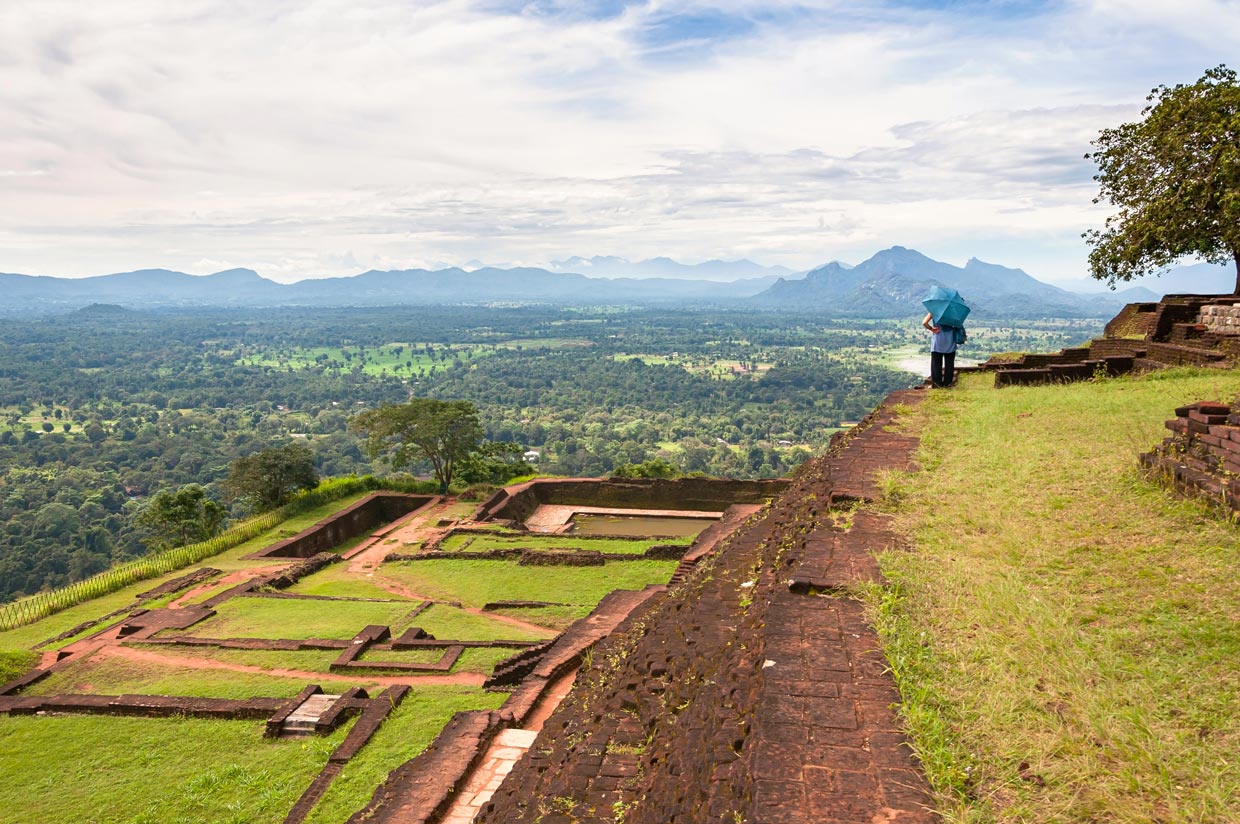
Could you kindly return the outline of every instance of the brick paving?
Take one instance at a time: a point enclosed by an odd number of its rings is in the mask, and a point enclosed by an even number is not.
[[[833,524],[831,503],[864,502],[876,496],[875,471],[908,466],[917,440],[892,430],[896,405],[918,403],[922,393],[912,390],[894,394],[857,429],[837,439],[827,457],[810,462],[770,507],[719,545],[719,550],[595,649],[592,666],[578,674],[578,686],[552,715],[525,758],[519,760],[476,820],[483,823],[601,824],[622,818],[628,824],[737,821],[766,824],[783,822],[920,824],[937,821],[926,781],[903,736],[892,705],[900,699],[862,605],[847,595],[854,582],[879,579],[873,554],[895,542],[882,519],[860,508],[847,530]]]

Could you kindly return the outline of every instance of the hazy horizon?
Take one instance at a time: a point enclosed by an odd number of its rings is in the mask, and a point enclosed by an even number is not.
[[[1137,117],[1151,86],[1189,82],[1240,51],[1240,19],[1231,0],[1199,0],[1188,10],[1146,0],[1065,3],[776,0],[563,3],[478,0],[406,3],[395,0],[238,7],[215,0],[189,0],[171,7],[149,0],[90,6],[59,1],[0,10],[0,103],[8,125],[0,144],[0,271],[74,277],[156,266],[198,274],[246,266],[278,282],[470,261],[541,266],[573,254],[696,261],[746,259],[803,271],[832,260],[857,261],[897,243],[959,266],[971,256],[1019,268],[1049,283],[1085,275],[1084,230],[1100,227],[1109,209],[1090,203],[1097,190],[1085,154],[1099,130]]]

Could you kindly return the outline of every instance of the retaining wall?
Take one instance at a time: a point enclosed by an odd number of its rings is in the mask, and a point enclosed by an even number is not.
[[[1240,518],[1240,404],[1227,404],[1211,401],[1204,401],[1177,408],[1175,418],[1167,421],[1166,426],[1173,434],[1159,446],[1139,457],[1140,463],[1149,474],[1167,482],[1182,494],[1206,499],[1225,508],[1233,518]]]
[[[318,553],[327,551],[351,539],[396,521],[436,501],[437,497],[385,492],[375,492],[295,535],[248,556],[248,558],[308,558]]]
[[[766,480],[752,481],[704,478],[648,479],[578,479],[536,480],[501,490],[480,506],[477,520],[508,520],[523,522],[542,504],[594,506],[639,509],[674,509],[710,512],[722,511],[732,504],[760,504],[782,492],[787,486],[787,480]]]

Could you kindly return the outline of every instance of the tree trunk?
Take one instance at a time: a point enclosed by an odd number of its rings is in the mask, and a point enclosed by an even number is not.
[[[1233,294],[1240,295],[1240,249],[1233,249],[1233,258],[1235,262],[1237,272],[1236,277],[1236,281]]]

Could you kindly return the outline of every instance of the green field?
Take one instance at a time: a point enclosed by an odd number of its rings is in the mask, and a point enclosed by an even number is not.
[[[262,723],[96,717],[20,719],[0,716],[1,798],[8,800],[0,820],[66,822],[281,821],[345,731],[325,738],[271,742],[261,738]],[[184,630],[168,630],[164,634],[244,638],[351,638],[368,625],[388,625],[395,636],[414,624],[442,640],[535,642],[550,639],[612,590],[666,582],[677,563],[635,560],[601,567],[518,567],[515,563],[448,559],[387,564],[368,574],[350,573],[347,563],[333,564],[295,584],[293,593],[331,595],[344,601],[238,595],[215,606],[215,615]],[[373,696],[384,688],[376,681],[396,677],[413,686],[413,693],[348,766],[310,817],[312,821],[341,822],[366,803],[387,773],[422,750],[457,710],[497,708],[507,696],[470,686],[426,687],[426,676],[383,667],[340,673],[329,670],[339,650],[242,650],[133,642],[80,654],[25,690],[25,694],[155,695],[241,699],[256,697],[288,699],[313,682],[331,694],[361,686]],[[180,594],[142,603],[133,596],[189,571],[182,569],[57,613],[34,624],[0,634],[0,670],[6,679],[20,674],[38,660],[29,647],[83,621],[123,607],[168,607]],[[202,562],[228,573],[273,565],[273,559],[247,560],[243,556],[299,531],[358,499],[358,494],[289,519],[259,537]],[[641,552],[655,542],[485,533],[476,549],[532,543],[546,549],[570,546],[616,552]],[[518,649],[506,647],[465,648],[451,669],[453,675],[484,677]],[[370,650],[359,661],[370,665],[439,661],[444,650]],[[552,600],[566,605],[485,613],[476,609],[488,600]],[[403,592],[418,592],[442,601],[413,617],[422,600],[393,594],[383,583]],[[125,613],[77,633],[78,638],[124,619]],[[224,590],[218,585],[186,602],[200,602]]]
[[[347,725],[327,737],[303,739],[264,739],[261,723],[180,718],[161,719],[85,716],[3,718],[0,730],[0,822],[60,824],[162,824],[173,822],[279,823],[347,732]]]
[[[240,366],[258,366],[295,370],[320,369],[330,372],[349,372],[360,370],[370,376],[404,376],[425,375],[434,370],[441,371],[489,356],[500,350],[553,350],[594,346],[590,340],[571,338],[514,338],[509,340],[492,343],[389,343],[372,347],[351,346],[335,347],[276,347],[248,353],[229,352],[237,356],[235,363]]]
[[[744,361],[736,359],[709,357],[698,355],[682,355],[678,353],[662,354],[619,353],[612,357],[617,361],[639,360],[648,365],[669,365],[681,368],[690,373],[699,374],[716,379],[730,380],[745,376],[760,376],[776,366],[773,360],[754,360]]]
[[[436,599],[459,601],[468,606],[479,607],[488,602],[502,600],[530,600],[575,604],[594,604],[614,589],[643,589],[647,584],[666,584],[677,566],[676,561],[618,561],[591,567],[547,566],[534,567],[520,566],[513,560],[435,560],[385,564],[384,574],[403,583],[416,592]]]
[[[564,630],[575,621],[588,615],[593,607],[586,605],[555,605],[546,607],[526,608],[503,608],[494,610],[493,614],[507,616],[534,623],[557,630]]]
[[[1175,406],[1198,400],[1232,401],[1240,392],[1240,375],[1232,371],[1169,370],[1139,377],[1042,387],[992,389],[990,375],[967,376],[957,391],[935,392],[902,419],[902,426],[921,434],[920,471],[888,476],[886,507],[908,538],[911,550],[881,557],[891,587],[873,594],[885,645],[905,699],[903,710],[948,822],[1240,822],[1240,676],[1240,587],[1236,586],[1238,527],[1199,503],[1182,501],[1137,474],[1136,455],[1160,442]]]
[[[542,640],[553,636],[555,632],[550,629],[536,631],[511,625],[487,614],[472,613],[456,607],[437,603],[414,619],[413,624],[424,629],[438,639],[465,640],[476,641],[498,639],[523,641]]]
[[[216,607],[217,615],[192,626],[187,633],[198,637],[221,638],[247,637],[262,638],[352,638],[366,626],[375,624],[389,626],[397,635],[410,623],[408,616],[417,605],[416,601],[390,603],[361,601],[327,601],[250,597],[235,597]],[[186,634],[178,629],[168,634]]]
[[[94,656],[68,665],[23,691],[27,695],[47,695],[84,693],[114,695],[129,694],[210,697],[240,700],[253,697],[288,698],[295,696],[307,683],[306,679],[220,669],[210,669],[149,661],[133,662],[119,658]],[[374,686],[365,676],[326,674],[314,678],[325,687]],[[163,654],[180,657],[182,651],[175,649],[164,649]]]
[[[385,599],[398,600],[403,596],[393,593],[374,583],[372,579],[349,572],[347,562],[330,565],[311,575],[304,577],[285,591],[294,594],[340,597]],[[400,551],[408,551],[402,547]]]

